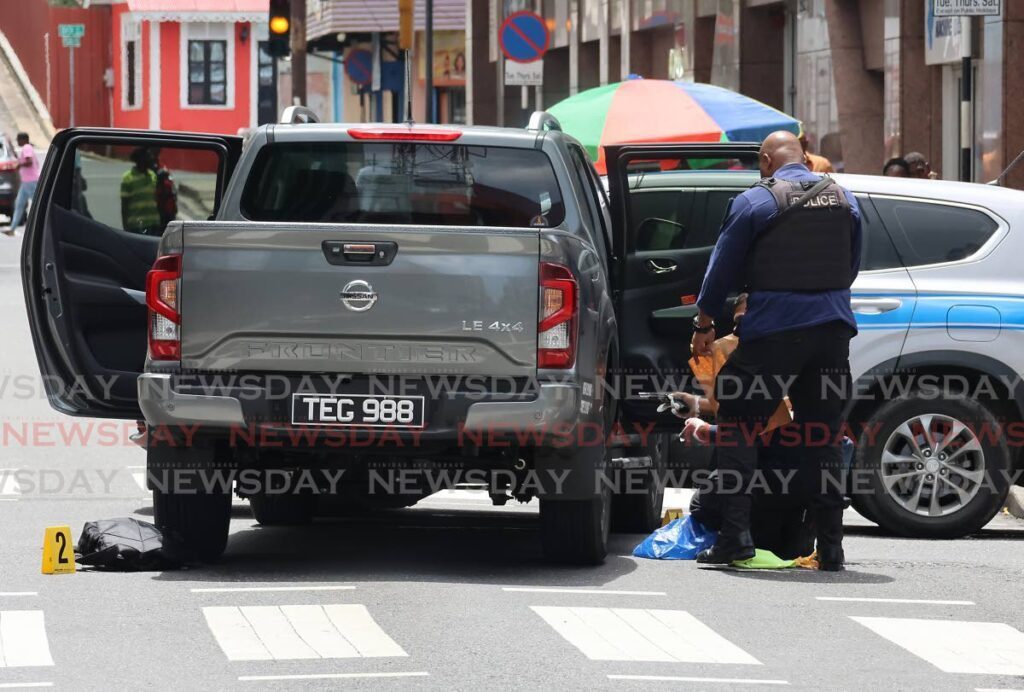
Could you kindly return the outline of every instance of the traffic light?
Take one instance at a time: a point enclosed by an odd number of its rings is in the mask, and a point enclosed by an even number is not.
[[[414,26],[414,0],[398,0],[399,4],[400,23],[399,26],[399,48],[402,50],[410,50],[413,48]]]
[[[290,13],[290,0],[270,0],[269,9],[269,38],[267,51],[271,56],[280,58],[287,57],[290,53],[290,30],[291,26]]]

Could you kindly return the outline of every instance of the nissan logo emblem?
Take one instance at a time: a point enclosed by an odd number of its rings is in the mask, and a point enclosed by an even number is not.
[[[341,301],[347,309],[356,312],[364,312],[370,310],[375,304],[378,298],[377,294],[366,280],[354,280],[345,285],[340,294]]]

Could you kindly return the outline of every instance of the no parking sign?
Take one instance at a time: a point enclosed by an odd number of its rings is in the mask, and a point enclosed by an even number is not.
[[[498,36],[501,49],[507,60],[505,67],[505,82],[509,85],[541,85],[543,70],[542,59],[550,44],[550,34],[543,18],[531,11],[520,11],[508,16],[499,29]]]

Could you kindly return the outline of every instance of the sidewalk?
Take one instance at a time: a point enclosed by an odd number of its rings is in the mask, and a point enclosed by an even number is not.
[[[41,150],[47,148],[55,131],[45,106],[29,82],[21,65],[4,35],[0,32],[0,130],[5,132],[13,139],[16,132],[23,131],[29,134],[30,140],[36,148]]]

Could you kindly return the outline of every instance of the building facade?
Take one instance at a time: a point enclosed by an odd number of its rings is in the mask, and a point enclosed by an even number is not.
[[[625,79],[628,75],[709,82],[739,91],[801,118],[811,146],[848,172],[876,173],[889,156],[922,151],[943,178],[956,179],[963,175],[959,162],[961,51],[966,36],[973,61],[973,109],[966,124],[971,140],[972,164],[966,176],[979,181],[993,180],[1024,147],[1024,136],[1011,127],[1021,102],[1017,66],[1024,57],[1024,3],[1004,0],[1001,16],[962,20],[934,17],[931,0],[466,0],[468,82],[467,117],[472,123],[522,126],[532,112],[589,88]],[[538,12],[546,21],[552,42],[544,60],[543,87],[503,87],[503,58],[497,44],[497,28],[505,16],[522,9]],[[1008,181],[1024,188],[1024,171],[1016,171]]]

